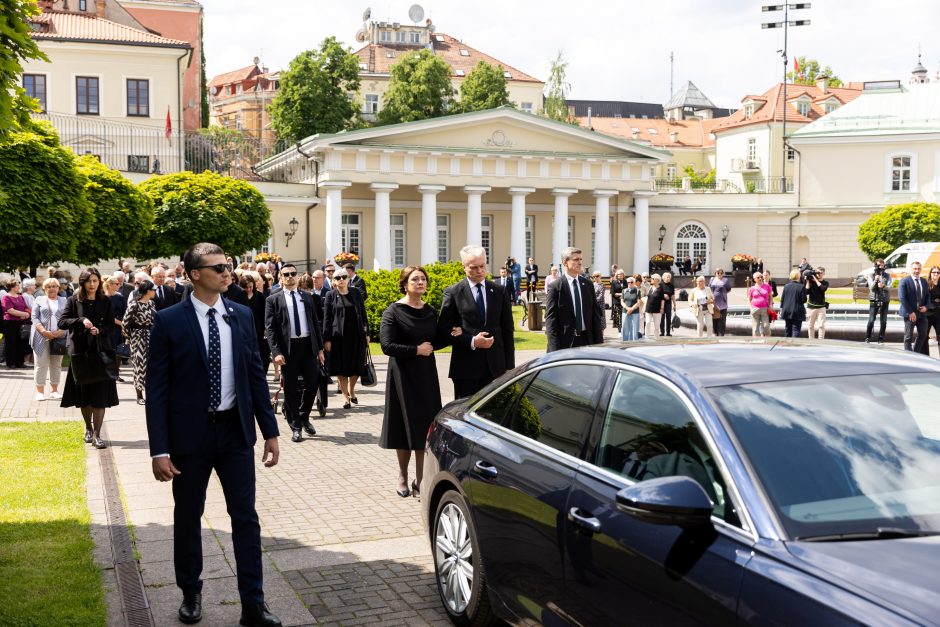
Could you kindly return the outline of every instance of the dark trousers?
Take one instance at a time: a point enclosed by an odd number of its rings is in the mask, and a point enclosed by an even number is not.
[[[243,605],[264,603],[262,564],[259,520],[255,508],[255,479],[254,448],[246,445],[237,410],[233,409],[209,424],[199,453],[186,455],[171,455],[172,462],[181,472],[171,481],[174,500],[174,562],[177,586],[185,593],[201,592],[202,588],[201,574],[203,566],[201,519],[204,512],[206,492],[211,472],[214,468],[222,485],[232,528],[232,536],[239,594]]]
[[[921,315],[917,317],[915,322],[911,322],[908,317],[904,317],[904,350],[911,351],[929,355],[928,342],[929,325],[926,316]]]
[[[311,411],[318,387],[318,372],[316,356],[312,354],[309,338],[291,340],[290,352],[282,369],[283,383],[285,398],[285,414],[292,429],[300,428],[302,424],[309,422]],[[308,393],[301,394],[299,382],[302,376],[305,389]],[[294,423],[290,424],[293,418]]]
[[[866,339],[870,341],[872,339],[874,326],[876,318],[880,313],[880,328],[878,338],[878,342],[883,342],[885,337],[888,309],[888,302],[883,302],[870,301],[869,316],[867,326]]]
[[[726,332],[726,325],[728,312],[727,308],[720,311],[720,318],[716,319],[713,319],[714,332],[716,336],[724,336]]]
[[[6,350],[5,354],[6,364],[9,367],[22,366],[25,358],[28,341],[20,338],[21,328],[27,324],[31,323],[27,320],[8,320],[4,322],[3,332],[5,340]]]
[[[785,319],[785,337],[800,337],[803,320],[793,320]]]
[[[454,390],[455,398],[462,398],[471,396],[491,382],[494,378],[488,375],[479,379],[453,379]]]
[[[660,322],[660,335],[664,335],[671,336],[672,325],[672,301],[663,301],[663,313]]]

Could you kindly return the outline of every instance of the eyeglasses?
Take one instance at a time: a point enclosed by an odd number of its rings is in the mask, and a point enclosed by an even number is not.
[[[336,281],[344,281],[348,280],[348,277],[344,276],[338,276],[333,278]]]
[[[718,275],[725,273],[721,270],[719,270],[715,272],[717,273],[715,274],[719,274]]]
[[[210,269],[219,274],[226,272],[226,271],[231,272],[233,268],[232,264],[226,263],[221,263],[219,264],[207,265],[203,265],[197,266],[193,269]]]
[[[929,272],[932,274],[940,274],[940,270],[936,269],[934,269]]]
[[[327,269],[325,272],[328,274],[333,274],[335,271],[335,269],[334,269],[330,268],[332,269]]]
[[[281,272],[281,276],[286,277],[293,277],[297,275],[297,274],[296,270],[295,272]]]

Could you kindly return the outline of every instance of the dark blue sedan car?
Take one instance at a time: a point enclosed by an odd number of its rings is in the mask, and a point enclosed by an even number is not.
[[[516,624],[615,624],[940,625],[940,363],[923,356],[843,345],[787,342],[657,343],[599,347],[555,352],[512,371],[473,397],[446,405],[430,429],[422,492],[441,601],[455,624],[486,624],[500,618]]]

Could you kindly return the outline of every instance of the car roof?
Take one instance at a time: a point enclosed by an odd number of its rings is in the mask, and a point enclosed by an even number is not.
[[[683,378],[699,387],[709,387],[761,382],[795,380],[810,378],[923,372],[940,373],[940,362],[918,354],[891,349],[868,347],[862,344],[836,341],[772,339],[673,340],[650,342],[611,342],[596,346],[553,352],[535,361],[539,364],[576,358],[589,358],[639,366],[671,378],[670,374]]]

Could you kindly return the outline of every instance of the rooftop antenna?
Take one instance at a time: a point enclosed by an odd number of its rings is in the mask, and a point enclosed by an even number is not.
[[[668,97],[671,98],[674,92],[674,82],[673,84],[674,76],[674,55],[673,51],[670,51],[670,75],[669,92]]]

